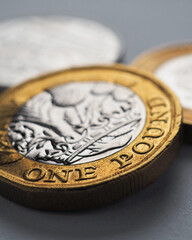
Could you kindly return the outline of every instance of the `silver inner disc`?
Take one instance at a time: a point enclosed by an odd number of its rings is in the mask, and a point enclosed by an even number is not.
[[[12,145],[23,155],[33,160],[46,163],[62,165],[86,163],[106,157],[117,152],[132,142],[139,134],[143,129],[146,119],[146,111],[145,106],[141,99],[131,90],[121,85],[104,82],[96,82],[74,82],[63,84],[45,91],[33,97],[24,104],[17,113],[10,124],[8,132]]]
[[[121,44],[117,35],[112,31],[103,25],[93,21],[85,19],[56,16],[50,17],[31,17],[12,20],[0,23],[0,86],[11,86],[33,77],[49,72],[59,70],[69,67],[96,64],[107,64],[117,61],[121,53]]]
[[[188,54],[180,56],[167,61],[161,65],[156,69],[155,74],[158,78],[165,82],[178,96],[180,99],[182,106],[184,107],[192,110],[192,54]]]

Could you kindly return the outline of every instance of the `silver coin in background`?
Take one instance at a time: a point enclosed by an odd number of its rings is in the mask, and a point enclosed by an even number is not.
[[[122,53],[122,48],[120,39],[113,31],[99,23],[90,20],[78,18],[59,16],[50,16],[46,17],[30,17],[10,20],[0,23],[0,86],[7,87],[20,83],[26,80],[48,72],[54,71],[69,67],[96,64],[109,64],[118,61]]]
[[[192,54],[185,54],[170,59],[161,64],[155,71],[155,75],[160,79],[161,79],[177,94],[180,99],[182,106],[188,109],[192,109],[192,80],[191,82],[192,76]]]

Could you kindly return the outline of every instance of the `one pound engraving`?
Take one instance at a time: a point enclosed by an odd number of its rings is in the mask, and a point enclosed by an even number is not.
[[[78,169],[60,170],[62,169],[56,170],[48,169],[41,167],[31,168],[25,171],[23,175],[23,178],[28,181],[33,182],[37,182],[42,181],[46,183],[56,183],[54,182],[63,183],[67,183],[69,180],[69,178],[75,182],[80,181],[78,182],[82,181],[96,178],[97,176],[97,169],[94,165],[93,167],[77,168]]]
[[[111,160],[111,163],[115,162],[119,164],[116,166],[120,169],[124,168],[131,165],[134,161],[134,158],[135,154],[143,155],[148,153],[152,150],[154,149],[155,145],[153,140],[156,139],[160,138],[164,136],[165,132],[163,128],[168,122],[168,113],[169,113],[167,104],[166,103],[161,97],[157,97],[149,99],[148,104],[150,111],[150,118],[149,125],[144,133],[142,137],[143,140],[138,141],[133,145],[132,149],[132,153],[121,155]]]
[[[133,158],[133,154],[122,154],[124,155],[120,155],[119,157],[112,159],[111,158],[111,162],[117,162],[118,164],[119,169],[125,168],[126,167],[130,165],[131,163],[131,161],[129,161]]]

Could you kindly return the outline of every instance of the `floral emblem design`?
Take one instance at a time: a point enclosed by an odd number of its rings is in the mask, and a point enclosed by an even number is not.
[[[131,90],[121,85],[105,82],[93,82],[73,82],[60,85],[42,92],[29,100],[20,108],[10,124],[8,133],[12,144],[21,154],[33,160],[51,164],[65,165],[76,164],[94,161],[110,155],[120,150],[132,142],[138,135],[144,127],[146,116],[145,106],[139,97]]]

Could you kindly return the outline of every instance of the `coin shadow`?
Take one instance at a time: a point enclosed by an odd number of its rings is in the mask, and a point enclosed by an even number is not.
[[[118,236],[128,234],[131,236],[138,232],[142,232],[148,228],[152,228],[158,224],[167,213],[174,197],[174,189],[175,174],[177,170],[179,158],[168,171],[159,179],[154,183],[145,189],[133,195],[115,203],[106,206],[91,210],[72,212],[48,212],[35,210],[26,208],[0,197],[0,209],[1,213],[0,218],[0,222],[6,222],[10,229],[14,229],[19,232],[21,232],[26,235],[31,235],[36,239],[91,239],[103,239],[108,237],[117,239]],[[192,154],[192,147],[186,147],[182,152],[182,156],[186,154]]]

